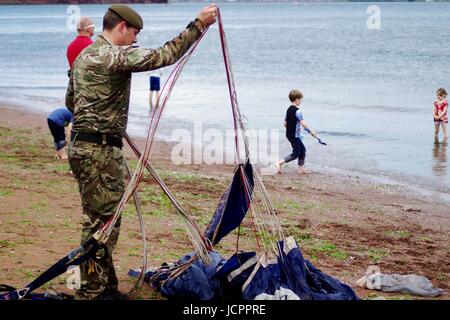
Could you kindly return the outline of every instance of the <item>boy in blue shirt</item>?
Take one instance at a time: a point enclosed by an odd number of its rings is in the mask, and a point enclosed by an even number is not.
[[[299,108],[303,99],[303,94],[298,90],[295,89],[290,92],[289,97],[292,105],[287,109],[285,121],[286,133],[286,137],[291,144],[293,149],[292,153],[276,163],[275,163],[278,173],[282,173],[281,169],[282,165],[298,158],[298,167],[299,165],[298,174],[305,174],[304,165],[306,154],[306,149],[301,139],[300,133],[302,125],[307,131],[309,131],[313,137],[317,137],[315,132],[310,128],[304,120],[302,113]]]
[[[65,160],[68,158],[65,149],[67,142],[65,129],[67,126],[67,132],[70,133],[73,122],[73,115],[68,109],[64,107],[65,108],[59,108],[53,111],[47,118],[48,126],[52,135],[54,139],[54,144],[57,158]],[[69,136],[69,134],[66,135]]]

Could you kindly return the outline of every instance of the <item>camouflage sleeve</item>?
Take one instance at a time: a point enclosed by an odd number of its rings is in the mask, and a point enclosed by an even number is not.
[[[115,61],[106,62],[106,64],[120,72],[142,72],[156,69],[173,64],[181,58],[190,47],[201,35],[202,26],[201,21],[197,20],[193,23],[189,24],[186,30],[160,48],[154,49],[148,49],[131,47],[125,48],[119,48],[116,55],[108,55],[109,59],[114,59]]]
[[[72,115],[74,112],[74,97],[73,80],[73,76],[71,76],[69,80],[68,88],[67,88],[65,100],[65,104],[68,110],[71,111]]]

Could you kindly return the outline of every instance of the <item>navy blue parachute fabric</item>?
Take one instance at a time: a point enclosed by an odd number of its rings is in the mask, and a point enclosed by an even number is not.
[[[226,298],[235,299],[242,299],[242,287],[249,277],[259,259],[256,252],[238,252],[229,259],[226,262],[218,271],[215,276],[220,280],[223,286],[223,293]]]
[[[257,299],[266,300],[270,299],[277,300],[358,300],[358,298],[352,289],[348,286],[315,268],[310,262],[304,259],[299,248],[294,238],[290,237],[282,241],[278,241],[278,251],[277,256],[271,258],[264,255],[256,265],[253,272],[243,287],[243,300],[250,300]]]
[[[255,252],[239,252],[227,260],[223,258],[216,252],[210,252],[212,264],[206,267],[199,258],[193,263],[179,276],[168,280],[169,268],[162,268],[154,272],[147,273],[147,280],[160,291],[162,295],[170,299],[215,300],[219,299],[266,300],[355,300],[359,299],[349,286],[315,268],[309,261],[304,259],[300,250],[294,238],[290,237],[277,243],[278,251],[276,255],[258,257]],[[193,255],[193,252],[178,261],[173,265],[178,266],[190,260]],[[135,276],[140,274],[136,271],[128,273]]]
[[[206,230],[205,235],[213,244],[219,243],[221,239],[227,235],[233,230],[239,226],[247,213],[253,190],[254,185],[253,172],[253,168],[251,163],[248,160],[245,165],[239,164],[236,169],[232,182],[223,195],[214,214],[213,215],[211,221]],[[242,170],[248,179],[249,185],[245,184]]]
[[[199,259],[194,262],[184,273],[174,279],[168,280],[165,285],[161,287],[161,293],[167,298],[210,300],[221,298],[221,286],[215,275],[217,270],[227,261],[215,252],[210,253],[212,263],[207,266]],[[179,263],[183,263],[189,260],[195,253],[192,253],[180,259]]]
[[[170,271],[175,267],[181,266],[189,262],[196,252],[192,252],[170,266],[166,264],[159,269],[153,272],[147,272],[145,279],[147,281],[167,298],[175,300],[185,299],[194,300],[212,300],[222,298],[223,294],[223,289],[219,279],[215,276],[217,272],[227,261],[216,252],[210,252],[210,256],[212,263],[206,266],[200,259],[196,259],[194,262],[190,263],[189,268],[177,277],[168,279]],[[130,270],[128,274],[136,278],[139,274],[138,270]]]
[[[351,287],[328,275],[324,273],[315,267],[308,260],[304,260],[308,271],[308,282],[311,287],[319,290],[313,290],[313,296],[314,300],[359,300],[355,293]]]

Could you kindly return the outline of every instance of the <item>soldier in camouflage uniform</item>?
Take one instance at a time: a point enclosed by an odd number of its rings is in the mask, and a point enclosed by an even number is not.
[[[75,115],[69,151],[69,160],[72,171],[78,182],[83,208],[82,244],[89,239],[115,212],[124,192],[125,184],[125,165],[122,153],[122,138],[126,131],[130,93],[131,77],[132,73],[153,70],[175,63],[199,37],[203,28],[215,23],[217,6],[211,5],[202,9],[197,19],[191,22],[181,34],[158,49],[146,49],[130,46],[136,42],[136,36],[143,27],[142,17],[127,5],[112,5],[104,16],[103,32],[92,45],[84,50],[75,61],[66,96],[66,106]],[[121,222],[119,218],[106,245],[108,250],[104,258],[96,261],[91,260],[81,265],[81,287],[75,294],[75,299],[119,299],[124,297],[118,290],[118,280],[115,273],[112,255],[118,239]]]

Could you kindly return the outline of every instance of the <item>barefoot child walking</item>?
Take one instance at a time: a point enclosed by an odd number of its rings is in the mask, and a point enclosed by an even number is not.
[[[303,98],[303,94],[298,90],[294,89],[289,94],[289,98],[291,102],[291,106],[287,109],[285,121],[286,133],[286,137],[291,144],[293,149],[292,153],[275,163],[278,173],[282,173],[281,168],[285,163],[298,159],[298,174],[305,174],[304,165],[306,154],[306,149],[300,137],[301,127],[310,132],[313,137],[317,137],[315,132],[310,128],[304,120],[300,108]]]
[[[439,128],[442,127],[443,134],[445,141],[448,137],[447,126],[448,121],[448,117],[447,113],[448,109],[448,103],[446,99],[447,93],[444,88],[439,88],[436,93],[437,97],[434,103],[434,107],[433,112],[435,127],[435,139],[438,139],[439,132]]]

